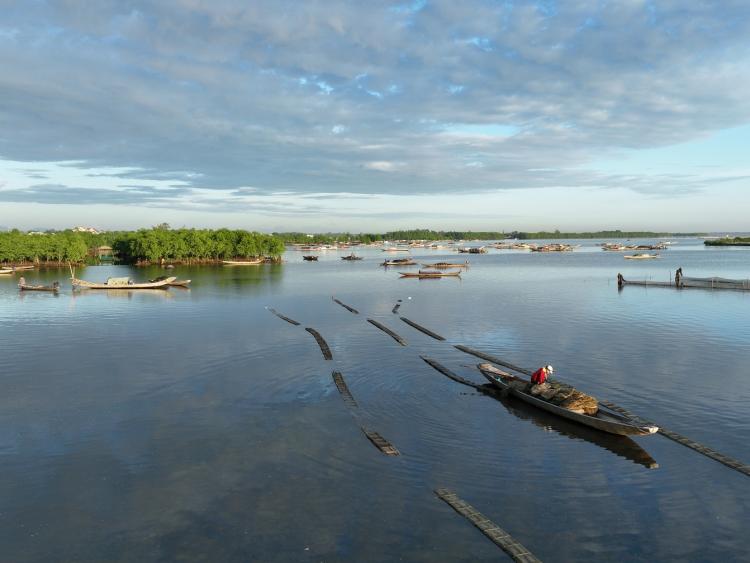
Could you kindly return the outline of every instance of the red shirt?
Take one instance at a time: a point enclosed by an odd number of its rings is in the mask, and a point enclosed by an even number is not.
[[[536,385],[537,384],[541,384],[545,382],[547,378],[547,374],[546,369],[542,367],[532,374],[531,379],[531,383]]]

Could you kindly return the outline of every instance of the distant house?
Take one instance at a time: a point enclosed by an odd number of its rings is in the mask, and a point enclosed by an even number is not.
[[[73,232],[84,232],[92,234],[99,234],[103,232],[93,227],[79,226],[77,226],[72,229]]]

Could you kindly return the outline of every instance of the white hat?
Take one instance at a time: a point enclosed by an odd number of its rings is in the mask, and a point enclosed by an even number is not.
[[[553,366],[549,365],[548,364],[545,368],[549,373],[553,373],[554,371],[554,370]]]

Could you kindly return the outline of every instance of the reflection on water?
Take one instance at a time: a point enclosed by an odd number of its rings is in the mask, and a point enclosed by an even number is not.
[[[381,266],[382,252],[358,249],[363,261],[341,261],[349,251],[323,253],[316,264],[288,252],[285,264],[242,268],[176,266],[172,274],[192,281],[191,290],[71,292],[66,269],[25,272],[28,283],[62,282],[60,295],[19,293],[16,279],[0,279],[0,487],[2,560],[13,561],[490,561],[504,555],[433,496],[434,487],[449,487],[517,538],[543,560],[649,561],[658,560],[741,560],[750,549],[745,527],[750,511],[748,478],[659,436],[630,439],[603,434],[513,401],[470,392],[423,364],[420,353],[460,367],[468,358],[452,346],[463,343],[529,368],[552,362],[562,380],[748,463],[750,381],[741,366],[750,365],[750,294],[633,289],[618,294],[615,277],[666,280],[679,265],[693,276],[748,277],[748,253],[704,248],[696,241],[680,240],[659,262],[634,264],[585,240],[581,249],[563,255],[499,251],[470,257],[471,267],[460,279],[414,283]],[[164,273],[163,269],[104,266],[79,269],[81,279],[100,280],[116,275],[148,280]],[[363,437],[358,422],[382,434],[403,453],[399,458],[384,457]],[[342,371],[359,407],[354,421],[330,378],[331,369]],[[331,346],[334,361],[326,362],[304,327],[316,328]],[[400,322],[394,309],[445,337],[440,343]],[[418,262],[456,259],[448,250],[412,250]],[[409,344],[404,348],[366,322],[371,317],[397,331]],[[268,306],[302,323],[294,327],[264,310]],[[361,311],[356,316],[330,300],[332,295]]]

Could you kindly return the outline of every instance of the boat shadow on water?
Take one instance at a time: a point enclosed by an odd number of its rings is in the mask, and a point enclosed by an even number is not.
[[[74,290],[69,294],[75,299],[86,297],[95,297],[109,299],[132,299],[137,296],[143,296],[147,299],[153,298],[158,299],[172,299],[175,295],[163,289],[140,289],[115,288],[111,289],[96,291]]]
[[[491,384],[486,384],[478,387],[478,391],[493,398],[503,405],[508,412],[520,419],[530,421],[536,426],[572,439],[592,443],[632,462],[650,469],[657,469],[659,465],[650,454],[631,438],[606,433],[560,417],[526,404],[519,399],[512,396],[505,396]]]

